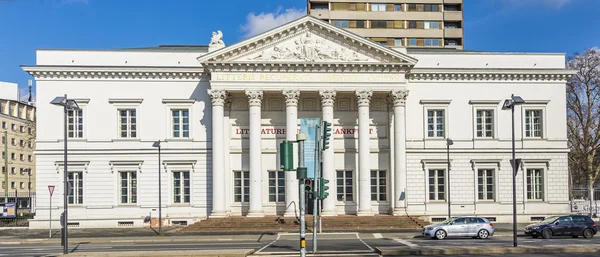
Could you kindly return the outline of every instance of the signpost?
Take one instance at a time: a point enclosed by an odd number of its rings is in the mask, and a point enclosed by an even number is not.
[[[51,226],[52,218],[52,197],[55,187],[54,185],[49,185],[48,188],[50,194],[50,198],[49,219],[49,238],[53,237],[52,236],[52,230]]]

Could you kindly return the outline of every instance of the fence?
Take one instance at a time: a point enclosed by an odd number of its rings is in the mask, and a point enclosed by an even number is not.
[[[5,217],[0,218],[0,227],[28,227],[28,220],[33,218],[35,214],[36,192],[22,191],[21,192],[14,190],[16,191],[9,191],[7,195],[3,192],[0,192],[0,203],[14,204],[16,217],[9,218]]]

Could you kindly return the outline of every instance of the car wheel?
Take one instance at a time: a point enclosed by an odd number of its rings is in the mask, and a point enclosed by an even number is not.
[[[487,239],[489,236],[489,232],[485,229],[481,229],[478,233],[478,238],[483,239]]]
[[[532,235],[532,238],[538,238],[540,236],[536,235]]]
[[[441,229],[435,232],[435,238],[441,240],[445,238],[446,238],[447,234],[444,230]]]
[[[552,232],[550,229],[546,229],[544,230],[543,230],[541,234],[542,238],[547,239],[551,238],[553,233]]]
[[[588,239],[593,237],[594,235],[592,230],[590,229],[586,229],[583,231],[583,235],[585,239],[586,238]]]

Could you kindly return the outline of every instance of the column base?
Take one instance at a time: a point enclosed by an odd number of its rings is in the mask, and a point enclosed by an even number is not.
[[[358,211],[357,216],[374,216],[374,213],[373,212],[369,210],[370,211],[363,211],[365,210],[361,211],[359,209],[359,213]]]
[[[253,218],[260,218],[265,217],[265,216],[264,212],[260,211],[250,211],[246,216],[246,217]]]
[[[408,216],[407,211],[406,213],[406,208],[394,208],[393,212],[392,213],[393,216]]]
[[[338,215],[335,210],[323,210],[321,214],[321,216],[338,216]]]
[[[209,218],[225,218],[229,217],[228,213],[224,211],[215,211],[210,214]]]
[[[286,211],[283,216],[286,217],[295,217],[299,216],[299,212],[296,212],[293,210],[289,211]]]

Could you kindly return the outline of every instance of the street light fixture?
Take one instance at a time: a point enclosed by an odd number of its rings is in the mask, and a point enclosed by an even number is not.
[[[513,246],[516,247],[518,246],[517,241],[517,231],[516,233],[517,228],[516,207],[516,176],[518,169],[520,161],[515,159],[515,126],[514,109],[515,105],[520,105],[526,102],[519,96],[511,95],[511,99],[506,99],[503,104],[502,110],[511,110],[512,118],[512,157],[511,162],[513,171],[512,178],[513,204]]]
[[[52,105],[62,106],[64,110],[64,169],[64,211],[63,215],[64,219],[63,228],[62,239],[64,240],[64,244],[63,253],[68,255],[68,193],[68,174],[67,151],[68,129],[68,111],[71,110],[73,111],[80,110],[80,108],[77,103],[74,99],[68,99],[66,94],[63,96],[59,96],[53,99],[51,102]]]
[[[159,140],[160,141],[155,141],[152,146],[158,148],[158,178],[159,184],[158,188],[159,196],[158,198],[159,202],[159,235],[162,235],[162,199],[161,184],[162,186],[161,179],[161,144],[160,146],[161,141]]]
[[[447,166],[448,190],[447,196],[448,200],[448,219],[452,218],[451,217],[451,210],[450,191],[450,160],[449,149],[452,144],[453,146],[453,140],[452,140],[449,138],[446,139],[447,151]]]

